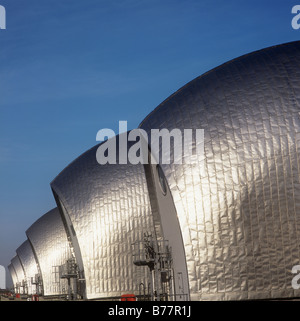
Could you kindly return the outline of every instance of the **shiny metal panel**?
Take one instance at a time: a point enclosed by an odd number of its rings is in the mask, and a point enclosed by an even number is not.
[[[12,263],[8,265],[8,269],[12,279],[13,283],[14,290],[16,288],[18,281],[16,273],[14,268],[12,264]]]
[[[192,300],[260,299],[299,296],[299,290],[292,290],[291,281],[294,276],[291,272],[293,266],[300,263],[300,189],[299,172],[300,160],[299,156],[300,140],[300,41],[261,50],[231,61],[193,80],[162,103],[139,126],[146,130],[150,136],[150,129],[173,128],[204,129],[204,160],[198,155],[195,159],[187,159],[183,165],[162,165],[175,204],[182,233],[187,262],[191,295]]]
[[[36,286],[32,284],[32,279],[35,280],[35,277],[38,273],[38,269],[37,265],[32,248],[28,240],[26,240],[16,251],[21,263],[24,270],[25,282],[26,280],[27,288],[27,293],[30,294],[35,294],[36,292]]]
[[[136,267],[133,263],[132,244],[137,241],[142,241],[144,232],[153,232],[152,217],[144,170],[142,165],[99,165],[96,160],[97,145],[78,158],[59,174],[51,184],[52,189],[65,210],[64,215],[68,215],[73,226],[72,228],[76,234],[83,262],[86,285],[86,295],[88,299],[113,297],[128,293],[139,294],[141,282],[147,287],[148,283],[147,267]]]
[[[45,214],[34,223],[26,232],[28,238],[32,246],[38,262],[39,269],[41,274],[43,285],[43,292],[44,296],[58,295],[67,293],[67,279],[60,279],[58,267],[66,263],[66,261],[72,257],[70,248],[64,226],[59,212],[56,207]]]
[[[24,285],[25,279],[24,269],[23,268],[20,260],[17,254],[11,261],[11,263],[15,271],[16,275],[17,283],[16,285],[18,290],[21,294],[25,293],[25,289],[23,285]]]

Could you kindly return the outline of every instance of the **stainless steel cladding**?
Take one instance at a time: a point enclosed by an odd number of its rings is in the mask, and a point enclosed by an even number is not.
[[[37,292],[37,287],[35,283],[36,276],[38,275],[38,269],[36,260],[33,253],[32,248],[28,240],[26,240],[16,251],[21,263],[24,270],[25,279],[26,293],[29,294],[36,294]]]
[[[204,156],[186,160],[182,165],[166,164],[161,165],[173,198],[182,235],[187,263],[190,292],[192,300],[255,299],[299,296],[299,291],[293,290],[291,283],[293,276],[291,272],[293,266],[300,264],[300,171],[300,42],[295,42],[269,48],[249,54],[229,62],[192,81],[171,96],[161,104],[139,125],[150,134],[151,129],[204,129]],[[94,192],[90,189],[85,197],[93,198]],[[74,167],[73,176],[77,175]],[[92,207],[86,210],[93,211]]]
[[[72,256],[69,244],[61,216],[57,208],[54,208],[39,219],[26,231],[27,236],[32,246],[39,268],[42,280],[44,296],[50,296],[64,294],[68,292],[67,280],[61,278],[60,267],[64,265]]]
[[[16,276],[17,281],[16,286],[17,293],[25,294],[25,277],[24,270],[20,261],[19,257],[16,255],[11,261],[11,263],[14,269]]]
[[[113,297],[128,293],[139,294],[139,287],[141,283],[147,286],[147,269],[143,267],[138,267],[133,264],[132,243],[143,240],[144,233],[153,231],[152,218],[144,170],[142,165],[99,165],[96,159],[97,145],[78,158],[59,174],[51,184],[58,204],[67,223],[70,236],[72,240],[77,261],[82,263],[81,269],[84,274],[86,289],[86,295],[88,299]]]
[[[13,286],[15,290],[17,287],[18,280],[17,277],[15,270],[12,264],[12,263],[8,265],[8,269],[12,279],[13,283]]]

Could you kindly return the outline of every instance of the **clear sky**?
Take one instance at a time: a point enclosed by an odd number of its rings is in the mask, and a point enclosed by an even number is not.
[[[7,30],[0,30],[0,265],[7,266],[19,245],[26,240],[25,231],[39,217],[56,206],[49,185],[53,178],[75,158],[96,143],[96,133],[103,128],[118,129],[118,120],[127,120],[130,128],[135,128],[143,118],[168,96],[192,79],[229,60],[252,51],[270,46],[300,39],[300,30],[291,29],[292,7],[300,2],[287,0],[110,0],[0,0],[0,4],[6,8]]]

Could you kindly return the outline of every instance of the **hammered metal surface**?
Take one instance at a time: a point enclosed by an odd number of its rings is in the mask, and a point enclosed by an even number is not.
[[[13,283],[14,290],[16,288],[18,281],[16,273],[14,268],[12,264],[12,263],[8,265],[8,269],[12,279]]]
[[[300,296],[300,290],[292,290],[291,281],[294,276],[291,272],[293,266],[300,263],[300,183],[299,179],[300,117],[300,42],[295,42],[265,49],[233,60],[193,80],[162,103],[139,125],[150,134],[150,129],[173,128],[204,129],[204,161],[188,159],[183,165],[161,165],[171,190],[182,232],[187,261],[191,296],[193,300],[255,299]]]
[[[139,294],[139,286],[141,282],[148,286],[147,267],[137,267],[133,264],[132,249],[132,243],[143,240],[143,233],[153,231],[153,224],[143,165],[99,165],[96,160],[97,145],[78,158],[59,174],[50,185],[63,204],[70,218],[77,236],[83,263],[86,283],[86,294],[88,299],[119,296],[128,293]]]
[[[23,282],[25,281],[25,277],[24,270],[22,266],[21,262],[17,254],[11,261],[11,263],[14,269],[16,276],[17,282],[17,286],[19,293],[23,294],[24,292],[24,287],[22,287]]]
[[[55,208],[45,214],[34,223],[26,232],[27,237],[31,244],[34,252],[36,256],[43,283],[43,294],[47,296],[63,294],[67,294],[67,283],[66,279],[60,279],[57,267],[66,263],[66,261],[72,257],[64,226],[59,212],[57,208]]]
[[[21,263],[24,270],[25,281],[27,282],[27,288],[28,294],[35,294],[36,292],[36,286],[32,284],[31,280],[36,278],[35,277],[37,273],[38,275],[38,270],[37,265],[32,248],[28,240],[26,240],[16,251]]]

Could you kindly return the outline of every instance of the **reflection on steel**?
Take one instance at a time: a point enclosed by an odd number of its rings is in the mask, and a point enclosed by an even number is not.
[[[300,189],[299,172],[300,160],[299,156],[300,140],[300,41],[269,48],[240,57],[217,68],[192,81],[167,99],[152,112],[139,126],[149,133],[154,128],[204,129],[204,159],[196,156],[181,165],[161,165],[173,197],[182,234],[187,261],[191,299],[195,300],[214,299],[253,299],[300,296],[298,292],[291,288],[291,270],[294,265],[299,264],[300,252]]]
[[[132,258],[132,243],[143,239],[143,233],[153,231],[153,224],[143,165],[99,165],[96,160],[97,145],[78,158],[59,174],[51,184],[55,196],[59,206],[69,225],[69,232],[71,239],[78,241],[79,249],[75,250],[77,262],[82,260],[86,287],[86,295],[87,299],[113,297],[128,293],[139,293],[139,283],[148,284],[147,267],[135,267]]]
[[[56,295],[67,294],[68,290],[68,285],[66,280],[60,278],[59,271],[59,266],[63,265],[66,261],[72,257],[71,251],[63,223],[57,208],[55,208],[44,215],[33,224],[26,232],[28,238],[33,248],[41,275],[43,287],[43,294],[46,296],[52,296]]]
[[[131,293],[144,300],[149,299],[204,300],[231,300],[299,297],[299,291],[292,288],[292,267],[300,263],[300,41],[261,50],[233,60],[195,79],[172,95],[147,116],[140,125],[147,133],[151,147],[151,129],[204,129],[204,154],[200,155],[196,140],[186,146],[194,151],[193,155],[186,155],[183,164],[123,164],[112,165],[99,165],[96,159],[97,145],[80,156],[60,173],[51,184],[58,208],[51,211],[38,220],[27,232],[42,280],[45,295],[56,295],[63,292],[72,295],[72,289],[87,299],[120,297]],[[17,292],[24,291],[25,275],[18,256],[12,260],[10,269]],[[27,266],[28,255],[22,260],[26,273],[32,275]],[[117,136],[117,152],[121,136]],[[134,142],[128,142],[128,151]]]
[[[11,265],[13,266],[16,276],[17,281],[15,287],[17,293],[24,294],[26,293],[26,286],[24,270],[18,256],[15,256],[11,261]]]
[[[17,292],[16,290],[18,281],[16,273],[14,268],[12,264],[12,263],[8,265],[8,269],[10,274],[12,278],[13,283],[13,287],[15,291],[16,292]]]
[[[32,284],[32,278],[34,278],[38,274],[38,270],[36,261],[33,253],[32,248],[28,240],[26,240],[16,251],[17,254],[21,262],[22,266],[24,270],[24,274],[25,278],[24,279],[26,286],[27,291],[25,292],[28,294],[36,294],[38,289],[37,290],[36,284]]]

